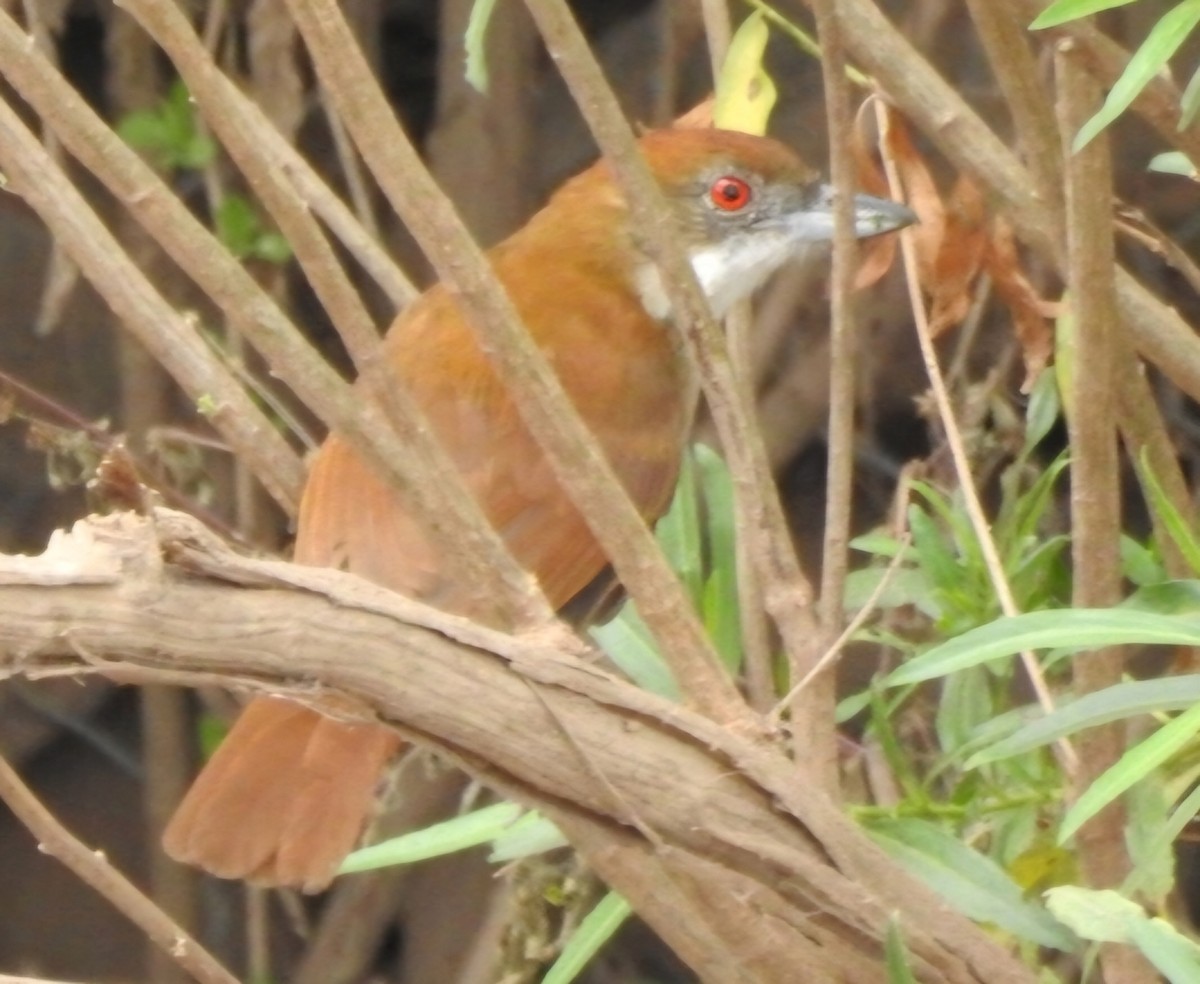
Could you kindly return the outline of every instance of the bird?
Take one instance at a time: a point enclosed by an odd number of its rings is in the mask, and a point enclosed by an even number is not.
[[[657,268],[643,249],[611,166],[603,159],[566,182],[524,226],[486,254],[495,274],[642,516],[652,524],[669,505],[694,416],[696,379],[671,323],[671,303]],[[345,722],[281,696],[253,697],[186,794],[163,832],[168,855],[222,877],[313,892],[324,890],[376,811],[380,781],[403,744],[395,732],[375,724]],[[438,283],[399,313],[381,342],[387,369],[410,393],[504,543],[557,610],[566,607],[607,569],[607,558],[522,420],[451,290]],[[642,133],[637,146],[662,192],[677,234],[716,317],[747,297],[787,261],[833,236],[833,192],[795,152],[773,138],[719,129],[665,128]],[[447,575],[435,547],[385,480],[336,432],[315,453],[297,517],[296,563],[339,568],[456,614],[472,616],[473,593]],[[916,219],[907,206],[859,194],[853,202],[854,234],[863,239],[901,228]]]

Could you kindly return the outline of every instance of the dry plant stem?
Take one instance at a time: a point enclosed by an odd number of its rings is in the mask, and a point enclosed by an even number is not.
[[[252,463],[268,491],[288,512],[295,510],[304,473],[300,460],[225,369],[213,357],[188,320],[169,305],[132,262],[7,103],[0,103],[0,168],[7,176],[10,190],[24,199],[36,212],[125,326],[172,376],[193,401],[208,403],[215,409],[206,416],[244,460]],[[0,11],[0,34],[10,21]]]
[[[1019,613],[992,535],[987,517],[974,484],[969,460],[939,365],[916,273],[917,267],[914,241],[910,229],[901,232],[901,250],[904,260],[917,336],[938,414],[943,425],[966,508],[1002,612],[1009,617]],[[1022,652],[1021,659],[1041,707],[1048,712],[1054,709],[1054,702],[1033,652]],[[1072,775],[1077,765],[1077,756],[1067,741],[1061,740],[1054,745],[1063,770]],[[894,160],[883,148],[884,165],[892,195],[900,197],[903,191]],[[877,101],[876,108],[879,131],[885,132],[888,125],[886,109]]]
[[[881,598],[905,559],[907,550],[911,543],[911,533],[906,531],[898,539],[898,550],[862,607],[846,625],[813,667],[772,710],[769,720],[773,723],[778,721],[782,713],[794,699],[796,695],[820,675],[835,665],[842,655],[843,649],[866,623],[874,613]]]
[[[744,493],[735,497],[735,539],[738,600],[741,628],[741,641],[746,695],[750,706],[763,714],[772,707],[776,698],[770,626],[762,603],[762,588],[751,531],[754,520],[754,506]],[[752,303],[747,300],[736,304],[725,318],[725,330],[734,377],[741,384],[742,398],[753,416],[755,412],[754,376],[751,340],[754,316]],[[718,80],[730,43],[732,30],[727,0],[703,0],[702,13],[714,80]],[[738,490],[743,493],[747,490],[743,484]]]
[[[1060,195],[1062,165],[1054,116],[1024,24],[1020,21],[1011,5],[980,0],[967,0],[967,5],[992,69],[1009,109],[1022,153],[1035,184],[1036,194],[1044,207],[1057,212],[1061,210]]]
[[[831,284],[830,393],[827,439],[826,505],[819,604],[822,649],[827,651],[842,630],[854,483],[857,334],[853,295],[858,253],[853,226],[854,166],[848,143],[854,127],[836,0],[814,0],[813,7],[822,53],[821,65],[830,149],[831,178],[834,188],[834,233]],[[838,789],[837,732],[833,722],[836,699],[836,673],[815,674],[817,667],[827,663],[827,659],[807,657],[807,666],[793,661],[793,679],[808,681],[805,687],[794,688],[792,712],[793,738],[797,756],[810,757],[831,794]]]
[[[560,652],[543,637],[506,635],[436,612],[345,573],[235,557],[193,519],[160,510],[151,521],[127,514],[81,523],[44,558],[0,558],[0,676],[105,672],[131,681],[210,682],[215,679],[317,702],[332,689],[344,714],[359,705],[408,737],[440,749],[491,787],[555,814],[566,810],[590,825],[595,835],[584,839],[589,862],[604,866],[616,889],[652,913],[655,927],[675,938],[692,935],[691,947],[726,948],[728,961],[772,959],[781,967],[770,983],[840,979],[883,984],[883,941],[889,912],[901,910],[917,978],[927,984],[1031,984],[1032,974],[883,855],[820,791],[798,784],[791,764],[753,740]],[[791,939],[818,944],[760,955],[757,932],[708,940],[703,927],[751,917]],[[688,920],[656,903],[638,877],[653,856],[673,866],[672,889],[686,894]],[[507,646],[507,658],[382,614],[419,611],[427,621]],[[833,965],[873,966],[874,972],[838,979],[803,961],[826,956]],[[342,659],[346,638],[354,638],[358,659]]]
[[[0,759],[0,797],[18,819],[36,838],[39,850],[61,862],[135,924],[193,978],[205,984],[237,984],[236,979],[217,962],[207,951],[109,863],[101,852],[91,850],[67,831],[39,801],[5,760]]]
[[[69,982],[58,980],[53,980],[39,977],[15,976],[0,974],[0,984],[82,984],[82,982]]]
[[[1075,572],[1072,603],[1079,608],[1109,607],[1119,602],[1121,589],[1118,548],[1120,533],[1119,470],[1113,400],[1115,339],[1122,328],[1116,314],[1113,274],[1115,267],[1112,207],[1112,179],[1107,136],[1102,134],[1079,153],[1070,154],[1075,133],[1100,106],[1100,89],[1075,58],[1070,41],[1060,42],[1055,54],[1059,125],[1064,149],[1068,281],[1075,333],[1075,363],[1066,402],[1071,454],[1072,559]],[[1098,889],[1119,887],[1131,868],[1124,837],[1126,814],[1122,801],[1113,802],[1077,833],[1079,859],[1088,885]],[[1073,784],[1077,795],[1117,761],[1125,750],[1123,721],[1090,729],[1078,738],[1080,762]],[[1072,671],[1075,690],[1079,696],[1120,683],[1124,667],[1122,648],[1111,647],[1073,656]],[[1106,980],[1150,984],[1159,978],[1149,963],[1130,947],[1109,945],[1100,949]]]
[[[659,190],[635,147],[633,135],[597,62],[564,0],[526,0],[526,4],[599,146],[603,150],[630,205],[634,227],[644,235],[642,245],[663,274],[674,317],[687,348],[699,370],[701,385],[731,471],[736,495],[750,505],[753,514],[748,530],[762,581],[765,606],[774,619],[787,651],[817,658],[811,587],[800,569],[776,491],[766,451],[733,371],[726,346],[688,261],[674,241]]]
[[[713,80],[715,85],[720,76],[722,67],[732,38],[732,26],[727,0],[701,0],[701,7],[708,47]]]
[[[721,722],[748,721],[747,710],[725,673],[675,574],[670,571],[647,526],[625,494],[596,441],[582,424],[541,352],[527,334],[484,257],[421,162],[374,81],[360,49],[333,0],[287,0],[322,79],[374,177],[422,247],[443,281],[456,291],[484,347],[511,394],[527,427],[546,451],[556,475],[591,526],[623,584],[637,600],[642,614],[691,701]]]
[[[1032,180],[1011,151],[880,12],[873,0],[839,0],[846,46],[851,55],[874,76],[889,98],[933,141],[958,169],[973,173],[1000,202],[1022,240],[1062,272],[1065,263],[1059,230],[1054,216],[1037,197]],[[1119,271],[1115,284],[1123,321],[1130,326],[1139,352],[1193,399],[1200,399],[1200,341],[1179,314],[1161,302],[1125,271]]]
[[[325,422],[355,440],[382,473],[405,489],[416,488],[411,504],[416,512],[424,501],[429,529],[444,542],[448,558],[457,556],[460,570],[480,570],[475,583],[506,583],[511,598],[522,599],[536,621],[548,617],[548,610],[531,579],[512,562],[452,468],[446,465],[447,477],[436,483],[409,480],[406,463],[415,461],[421,446],[399,442],[377,408],[341,380],[300,334],[274,301],[196,219],[155,174],[99,120],[74,91],[33,52],[26,50],[19,28],[0,11],[0,66],[14,87],[60,135],[68,149],[124,202],[133,215],[225,313],[230,322],[265,356],[274,370]],[[158,337],[165,317],[141,319],[137,324],[158,347],[147,346],[174,377],[191,392],[173,367],[174,345],[205,350],[206,363],[213,360],[193,328],[169,346]],[[246,448],[229,437],[241,459],[254,463],[283,440],[271,429]],[[286,508],[294,513],[303,479],[303,465],[292,455],[295,480]],[[185,20],[182,26],[211,77],[215,70]],[[101,295],[121,289],[126,285],[113,276],[96,282]],[[263,419],[243,395],[247,408],[234,423]],[[233,117],[241,103],[218,101],[218,107]],[[260,113],[257,121],[243,121],[250,128],[271,126]],[[427,434],[422,445],[445,458]],[[219,405],[230,402],[214,388],[200,391],[219,397]],[[233,85],[216,86],[226,96]]]
[[[340,118],[330,103],[327,92],[321,87],[319,96],[326,122],[332,135],[339,162],[358,221],[373,241],[379,239],[379,231],[370,197],[369,189],[363,167],[351,140]]]

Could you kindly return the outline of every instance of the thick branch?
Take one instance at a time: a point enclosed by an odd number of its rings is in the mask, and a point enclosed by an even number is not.
[[[593,864],[699,967],[736,963],[758,969],[748,980],[882,981],[882,940],[889,912],[899,909],[905,917],[907,942],[923,982],[1029,982],[1031,976],[981,933],[897,869],[814,789],[797,791],[788,761],[695,714],[617,680],[596,667],[554,651],[543,636],[507,636],[435,612],[346,574],[237,559],[181,514],[161,512],[151,521],[127,516],[92,521],[57,539],[44,558],[8,558],[0,564],[0,675],[102,672],[139,681],[224,682],[293,696],[350,717],[376,716],[416,741],[440,749],[479,778],[560,820]],[[777,926],[780,943],[769,956],[747,952],[755,937],[727,911],[729,899],[750,899],[758,922]],[[649,857],[662,866],[696,918],[680,925],[643,877]],[[452,642],[451,633],[477,645]]]

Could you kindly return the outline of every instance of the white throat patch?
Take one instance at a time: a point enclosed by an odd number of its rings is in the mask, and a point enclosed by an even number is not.
[[[732,236],[718,243],[693,251],[690,256],[692,268],[703,291],[708,299],[716,317],[722,318],[735,303],[750,296],[767,278],[788,260],[804,255],[804,244],[798,244],[795,237],[780,229],[778,233],[760,230],[750,234]],[[635,278],[636,289],[648,313],[659,320],[665,319],[671,314],[671,305],[658,269],[652,262],[645,262],[639,266]]]

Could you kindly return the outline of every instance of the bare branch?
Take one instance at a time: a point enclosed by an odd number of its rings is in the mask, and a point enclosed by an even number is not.
[[[0,675],[102,671],[125,679],[194,682],[222,677],[228,683],[292,696],[344,717],[377,717],[412,739],[439,749],[490,785],[546,811],[574,834],[593,865],[700,968],[770,959],[774,971],[748,980],[831,979],[829,968],[861,967],[857,982],[883,981],[882,948],[889,912],[898,908],[906,916],[906,939],[921,981],[943,984],[1027,984],[1033,977],[979,931],[895,867],[816,788],[798,786],[789,761],[679,706],[647,694],[532,637],[492,633],[506,657],[379,613],[388,592],[340,572],[290,567],[308,585],[304,590],[264,587],[246,591],[218,579],[224,566],[235,583],[251,575],[188,517],[160,511],[154,523],[128,515],[81,523],[43,558],[5,558],[0,569]],[[741,913],[778,926],[779,939],[798,942],[765,956],[726,903],[751,898]],[[688,904],[677,912],[650,897],[662,885],[642,878],[649,858],[661,862]],[[341,658],[352,638],[357,659]],[[709,938],[700,926],[728,927]],[[424,607],[390,596],[413,613]],[[704,918],[684,923],[680,910]],[[447,619],[426,609],[426,622]]]
[[[64,828],[38,800],[7,761],[0,759],[0,798],[37,840],[39,850],[59,860],[146,933],[149,938],[193,977],[204,984],[238,984],[237,980],[227,971],[192,937],[108,862],[102,852],[91,850]]]

